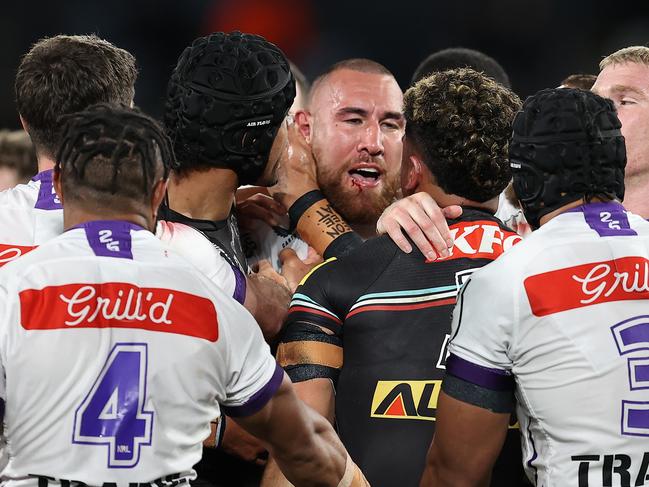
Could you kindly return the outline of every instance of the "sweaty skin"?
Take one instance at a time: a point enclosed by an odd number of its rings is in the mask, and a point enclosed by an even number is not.
[[[374,236],[376,222],[383,210],[399,196],[399,172],[405,123],[401,113],[402,95],[400,88],[391,75],[359,72],[347,69],[340,69],[330,74],[314,87],[309,106],[310,111],[298,113],[298,124],[302,133],[311,147],[315,158],[318,182],[327,198],[355,230],[365,237]]]
[[[625,190],[624,204],[626,209],[645,218],[649,218],[649,201],[646,197],[646,189],[649,184],[649,65],[632,62],[627,62],[609,65],[602,70],[592,88],[593,92],[613,101],[617,110],[617,114],[622,124],[622,134],[625,138],[625,142],[627,154],[627,164],[625,170]]]

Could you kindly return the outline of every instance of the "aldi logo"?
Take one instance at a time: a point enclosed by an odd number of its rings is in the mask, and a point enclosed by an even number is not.
[[[428,381],[378,381],[375,390],[372,402],[371,417],[389,419],[409,419],[429,421],[435,421],[435,414],[442,380],[430,380]]]
[[[370,416],[374,418],[389,419],[404,419],[430,421],[436,421],[436,413],[439,395],[441,388],[442,380],[423,380],[421,381],[378,381],[375,389]],[[514,414],[512,414],[508,429],[519,429],[520,427]]]

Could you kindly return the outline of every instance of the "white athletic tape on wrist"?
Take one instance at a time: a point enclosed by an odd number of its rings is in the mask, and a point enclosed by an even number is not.
[[[343,476],[338,485],[338,487],[351,487],[354,477],[355,468],[356,466],[348,454],[347,454],[345,471]]]

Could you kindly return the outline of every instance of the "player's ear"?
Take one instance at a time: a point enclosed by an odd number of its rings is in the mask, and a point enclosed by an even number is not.
[[[23,115],[19,115],[19,118],[22,126],[25,131],[29,133],[27,121],[26,123],[25,119],[21,116]]]
[[[423,171],[423,164],[419,156],[413,153],[409,155],[404,163],[405,165],[403,169],[405,173],[402,181],[404,193],[411,194],[416,192],[422,182],[424,176]]]
[[[62,187],[60,166],[56,165],[53,170],[53,181],[52,179],[54,189],[60,202],[63,204],[64,198]]]
[[[311,113],[305,110],[300,110],[295,113],[294,118],[294,123],[296,124],[299,131],[305,139],[307,143],[311,144],[311,131],[312,117]]]
[[[168,179],[160,179],[154,186],[151,198],[151,206],[153,218],[154,222],[155,222],[159,208],[165,196],[167,189]]]

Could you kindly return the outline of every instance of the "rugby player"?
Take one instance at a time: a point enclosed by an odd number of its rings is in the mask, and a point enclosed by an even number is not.
[[[432,53],[421,62],[413,74],[411,84],[411,86],[420,80],[435,72],[465,67],[470,68],[482,73],[498,82],[507,88],[511,89],[511,84],[508,75],[500,63],[488,55],[480,51],[474,49],[459,47],[453,47],[440,50]]]
[[[600,72],[591,90],[603,97],[612,99],[615,104],[618,116],[622,124],[622,133],[625,139],[627,158],[625,181],[626,190],[624,204],[627,209],[645,218],[649,218],[649,201],[646,196],[649,185],[649,47],[641,46],[631,46],[612,53],[600,62]]]
[[[276,363],[251,315],[184,259],[172,252],[151,233],[155,227],[158,208],[165,194],[169,171],[175,162],[169,141],[155,121],[132,109],[98,105],[66,118],[52,181],[64,206],[64,233],[0,270],[0,399],[12,455],[2,479],[7,486],[88,485],[187,485],[195,476],[192,467],[200,457],[202,440],[209,434],[209,421],[225,410],[245,428],[265,441],[294,485],[358,486],[367,484],[348,457],[328,422],[304,407],[294,394],[290,381]]]
[[[71,36],[59,35],[38,41],[22,59],[17,71],[15,82],[15,91],[17,107],[23,126],[30,136],[37,154],[39,173],[31,181],[0,193],[0,210],[2,217],[0,224],[0,266],[28,252],[40,244],[60,234],[64,230],[61,205],[53,189],[51,171],[54,164],[54,156],[60,143],[61,129],[58,119],[61,115],[72,113],[99,102],[132,104],[137,73],[135,60],[131,54],[95,36]]]
[[[315,270],[295,293],[277,356],[306,403],[337,424],[340,437],[371,483],[388,487],[416,485],[423,471],[427,448],[434,432],[436,400],[443,375],[452,309],[458,288],[473,270],[488,264],[521,239],[494,217],[499,195],[512,176],[506,153],[514,115],[521,105],[516,94],[474,70],[460,69],[436,73],[422,80],[406,92],[404,102],[405,142],[399,180],[405,195],[424,190],[443,206],[462,205],[462,217],[448,222],[456,241],[450,256],[436,262],[428,260],[418,251],[403,254],[388,236],[372,239],[342,258],[329,261]],[[520,450],[517,430],[512,432],[512,442],[494,481],[495,486],[521,486]],[[269,466],[267,485],[280,485]]]
[[[492,264],[472,274],[461,291],[455,311],[445,377],[438,403],[436,431],[421,486],[482,486],[505,437],[508,419],[515,402],[522,433],[524,464],[529,478],[538,486],[615,486],[646,485],[649,480],[649,429],[647,355],[649,300],[649,222],[629,212],[619,203],[625,196],[625,151],[620,122],[613,103],[587,91],[564,88],[541,91],[527,100],[515,120],[509,151],[516,193],[529,223],[538,230]]]
[[[625,208],[645,218],[649,218],[649,201],[646,197],[646,189],[649,185],[649,48],[645,46],[632,46],[618,50],[600,61],[600,72],[591,90],[601,96],[612,99],[615,104],[625,140],[628,164],[625,179]],[[379,233],[390,232],[391,235],[398,235],[399,225],[409,230],[419,225],[430,224],[424,210],[434,204],[429,196],[422,193],[398,201],[385,214],[391,218],[385,220],[379,219],[377,226]],[[420,245],[425,248],[425,242],[420,240]]]
[[[285,150],[286,142],[286,115],[295,97],[295,83],[285,56],[276,46],[259,36],[237,32],[227,34],[219,32],[195,40],[181,55],[169,81],[164,120],[166,130],[172,141],[180,165],[172,173],[166,198],[161,209],[157,235],[196,265],[250,311],[260,324],[266,337],[270,339],[280,330],[290,296],[289,290],[264,275],[250,273],[241,245],[234,207],[236,188],[242,184],[274,184],[276,167]]]
[[[10,131],[8,130],[0,130],[0,191],[12,188],[19,184],[24,184],[28,183],[30,179],[38,173],[37,161],[35,151],[29,135],[23,130]]]
[[[270,189],[279,202],[289,209],[290,229],[296,228],[303,239],[325,258],[342,255],[361,244],[364,239],[375,235],[377,219],[386,207],[399,196],[399,174],[404,126],[401,108],[403,95],[393,75],[383,65],[367,59],[348,59],[333,65],[315,80],[309,94],[308,109],[297,111],[295,116],[297,132],[288,131],[293,156],[282,164],[278,184]],[[452,241],[444,216],[458,216],[460,209],[456,206],[440,210],[433,201],[426,209],[429,215],[423,224],[428,240],[417,225],[409,224],[405,231],[413,236],[414,242],[426,249],[428,257],[436,258],[432,245],[444,256]],[[404,250],[411,249],[410,244],[403,236],[398,223],[393,224],[389,215],[385,219],[390,234],[394,235]],[[261,248],[269,245],[257,244]]]
[[[307,244],[299,238],[296,229],[291,229],[286,208],[281,205],[270,196],[268,188],[256,186],[239,187],[236,194],[238,218],[243,248],[248,264],[253,268],[264,265],[264,261],[268,261],[276,271],[281,272],[282,268],[282,263],[279,256],[283,249],[289,248],[294,250],[298,258],[304,261],[309,259],[309,249]],[[291,71],[295,79],[296,95],[288,114],[289,120],[293,120],[296,111],[305,109],[310,86],[306,77],[294,63],[289,62]]]
[[[563,79],[560,84],[559,88],[574,88],[586,90],[591,90],[597,78],[597,76],[591,74],[575,73],[577,74],[572,74]]]

